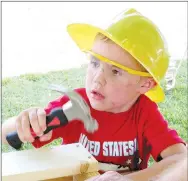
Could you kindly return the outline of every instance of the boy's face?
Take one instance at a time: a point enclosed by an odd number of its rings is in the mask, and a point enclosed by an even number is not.
[[[130,106],[134,103],[141,93],[140,89],[143,82],[141,76],[132,75],[112,65],[98,60],[90,54],[90,60],[87,71],[86,78],[86,92],[89,99],[92,107],[97,110],[111,112],[115,113],[125,111]],[[128,53],[120,47],[111,41],[110,40],[106,41],[98,39],[94,42],[93,48],[92,46],[92,51],[105,57],[116,62],[135,70],[144,71],[142,66]]]

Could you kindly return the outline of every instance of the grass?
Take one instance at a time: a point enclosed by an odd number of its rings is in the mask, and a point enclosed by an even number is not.
[[[62,84],[71,88],[83,87],[84,85],[85,72],[86,68],[85,66],[80,68],[54,72],[50,72],[46,74],[28,74],[22,75],[18,77],[8,78],[2,80],[2,119],[3,121],[10,117],[17,115],[23,110],[29,107],[34,106],[40,106],[44,107],[51,100],[58,97],[59,95],[58,93],[52,92],[47,89],[48,85],[52,83],[55,84]],[[165,102],[159,104],[159,107],[164,116],[168,121],[171,128],[175,128],[181,137],[186,141],[188,141],[187,134],[188,127],[187,122],[187,110],[188,106],[187,99],[187,61],[184,61],[181,66],[176,80],[176,87],[172,90],[166,93],[166,98]],[[2,145],[2,151],[4,152],[15,151],[9,147],[5,145]],[[25,144],[22,149],[30,149],[32,148],[31,144]],[[49,145],[55,145],[60,144],[60,140],[56,140]],[[150,164],[152,161],[150,159]]]

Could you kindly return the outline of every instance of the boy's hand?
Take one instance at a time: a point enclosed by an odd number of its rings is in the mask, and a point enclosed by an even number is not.
[[[133,181],[120,174],[114,171],[109,171],[101,175],[96,176],[85,181]]]
[[[37,136],[40,136],[40,141],[49,141],[52,135],[52,131],[44,135],[43,134],[43,133],[46,129],[46,113],[44,109],[42,108],[30,108],[21,112],[16,119],[16,129],[19,137],[22,142],[32,142],[34,141],[34,137],[32,136],[30,128],[33,127],[32,128],[33,130]],[[29,126],[31,125],[31,127]]]

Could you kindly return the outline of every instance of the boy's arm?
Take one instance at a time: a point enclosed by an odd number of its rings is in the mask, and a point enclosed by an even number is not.
[[[165,181],[167,180],[172,181],[170,180],[177,181],[186,181],[188,180],[187,169],[187,156],[182,160],[178,162],[178,163],[171,166],[163,172],[157,176],[157,177],[152,180],[156,181]]]
[[[180,162],[187,157],[187,149],[185,145],[185,143],[178,135],[176,131],[171,129],[168,127],[168,123],[164,118],[155,104],[151,104],[150,107],[147,121],[145,123],[144,121],[143,133],[145,138],[148,142],[148,143],[151,147],[151,153],[154,159],[159,162],[154,163],[153,165],[148,168],[145,169],[137,172],[126,175],[126,177],[130,178],[136,181],[142,181],[152,180],[152,177],[154,177],[169,169],[169,166],[174,165],[174,166]],[[159,155],[162,159],[161,161],[159,161]]]
[[[155,180],[155,177],[158,177],[162,173],[164,178],[165,173],[169,173],[167,174],[170,175],[171,167],[172,165],[174,169],[175,168],[186,160],[187,160],[187,151],[186,146],[180,143],[175,145],[174,145],[167,148],[163,151],[161,153],[161,157],[164,159],[159,162],[154,163],[153,165],[148,168],[145,169],[137,172],[126,175],[125,178],[127,178],[131,179],[135,181],[149,181]],[[180,179],[178,176],[186,175],[187,169],[188,168],[179,170],[177,171],[182,173],[180,175],[180,173],[176,175],[175,173],[171,173],[175,176],[178,177],[177,180],[174,179],[173,181],[180,181]],[[183,178],[183,180],[181,181],[187,180],[187,178]]]

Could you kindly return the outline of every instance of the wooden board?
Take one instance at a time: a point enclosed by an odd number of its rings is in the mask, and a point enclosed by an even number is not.
[[[11,152],[2,154],[2,181],[35,181],[51,179],[61,177],[71,176],[89,172],[94,172],[98,171],[98,163],[94,157],[80,144],[71,144],[67,145],[63,145],[50,148],[44,148],[28,150]]]

